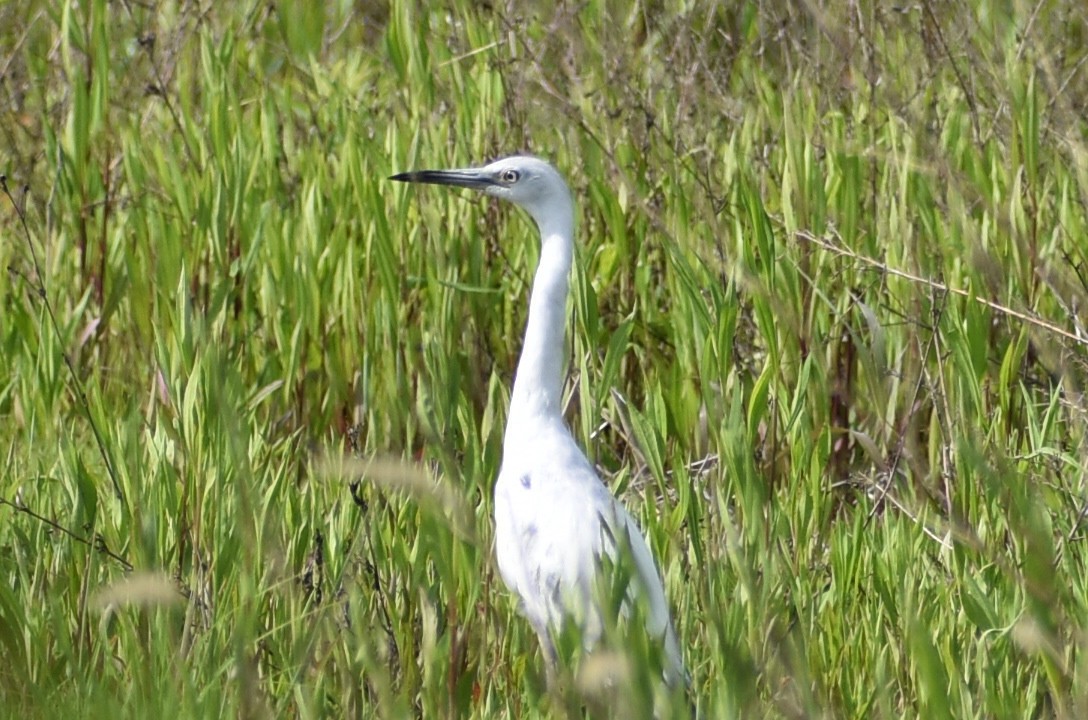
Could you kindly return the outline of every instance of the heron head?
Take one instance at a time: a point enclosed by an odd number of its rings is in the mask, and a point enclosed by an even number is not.
[[[532,217],[542,232],[557,224],[572,224],[573,208],[570,191],[562,176],[547,162],[531,156],[511,156],[478,168],[446,170],[430,170],[401,173],[390,178],[397,181],[447,185],[474,189],[491,196],[507,200],[525,209]]]

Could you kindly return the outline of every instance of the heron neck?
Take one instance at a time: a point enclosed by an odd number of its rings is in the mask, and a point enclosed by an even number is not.
[[[541,228],[541,252],[532,287],[527,325],[513,389],[507,431],[536,420],[561,416],[562,371],[565,329],[567,317],[566,308],[573,251],[570,224],[565,224],[561,227]]]

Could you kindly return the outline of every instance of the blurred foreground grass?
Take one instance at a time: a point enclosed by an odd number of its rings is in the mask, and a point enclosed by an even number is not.
[[[468,196],[393,186],[383,178],[402,169],[472,164],[518,150],[543,154],[567,173],[580,204],[579,263],[574,280],[569,417],[576,435],[643,525],[662,567],[702,717],[1088,717],[1086,539],[1088,208],[1088,12],[1077,2],[870,4],[691,4],[685,11],[620,0],[534,9],[530,4],[160,3],[41,1],[0,6],[0,167],[8,187],[0,223],[0,709],[8,717],[502,717],[571,710],[547,699],[537,642],[496,575],[491,554],[491,489],[536,250],[534,229],[512,210]]]

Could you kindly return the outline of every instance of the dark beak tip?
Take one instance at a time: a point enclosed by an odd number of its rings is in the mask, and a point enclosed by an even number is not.
[[[450,170],[422,170],[399,173],[389,176],[390,180],[400,182],[429,184],[476,189],[483,189],[489,184],[489,180],[480,174],[468,171]]]

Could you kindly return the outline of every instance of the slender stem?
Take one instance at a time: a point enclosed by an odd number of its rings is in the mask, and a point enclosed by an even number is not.
[[[45,272],[43,264],[39,260],[37,252],[29,230],[24,207],[17,202],[9,189],[6,176],[0,174],[0,191],[6,196],[14,208],[27,242],[37,279],[34,288],[45,309],[54,333],[61,347],[61,355],[71,377],[73,390],[91,430],[107,473],[112,483],[115,495],[120,502],[125,503],[125,497],[103,436],[90,408],[90,403],[85,390],[68,352],[63,349],[63,336],[44,283]],[[24,200],[28,190],[24,187]]]

